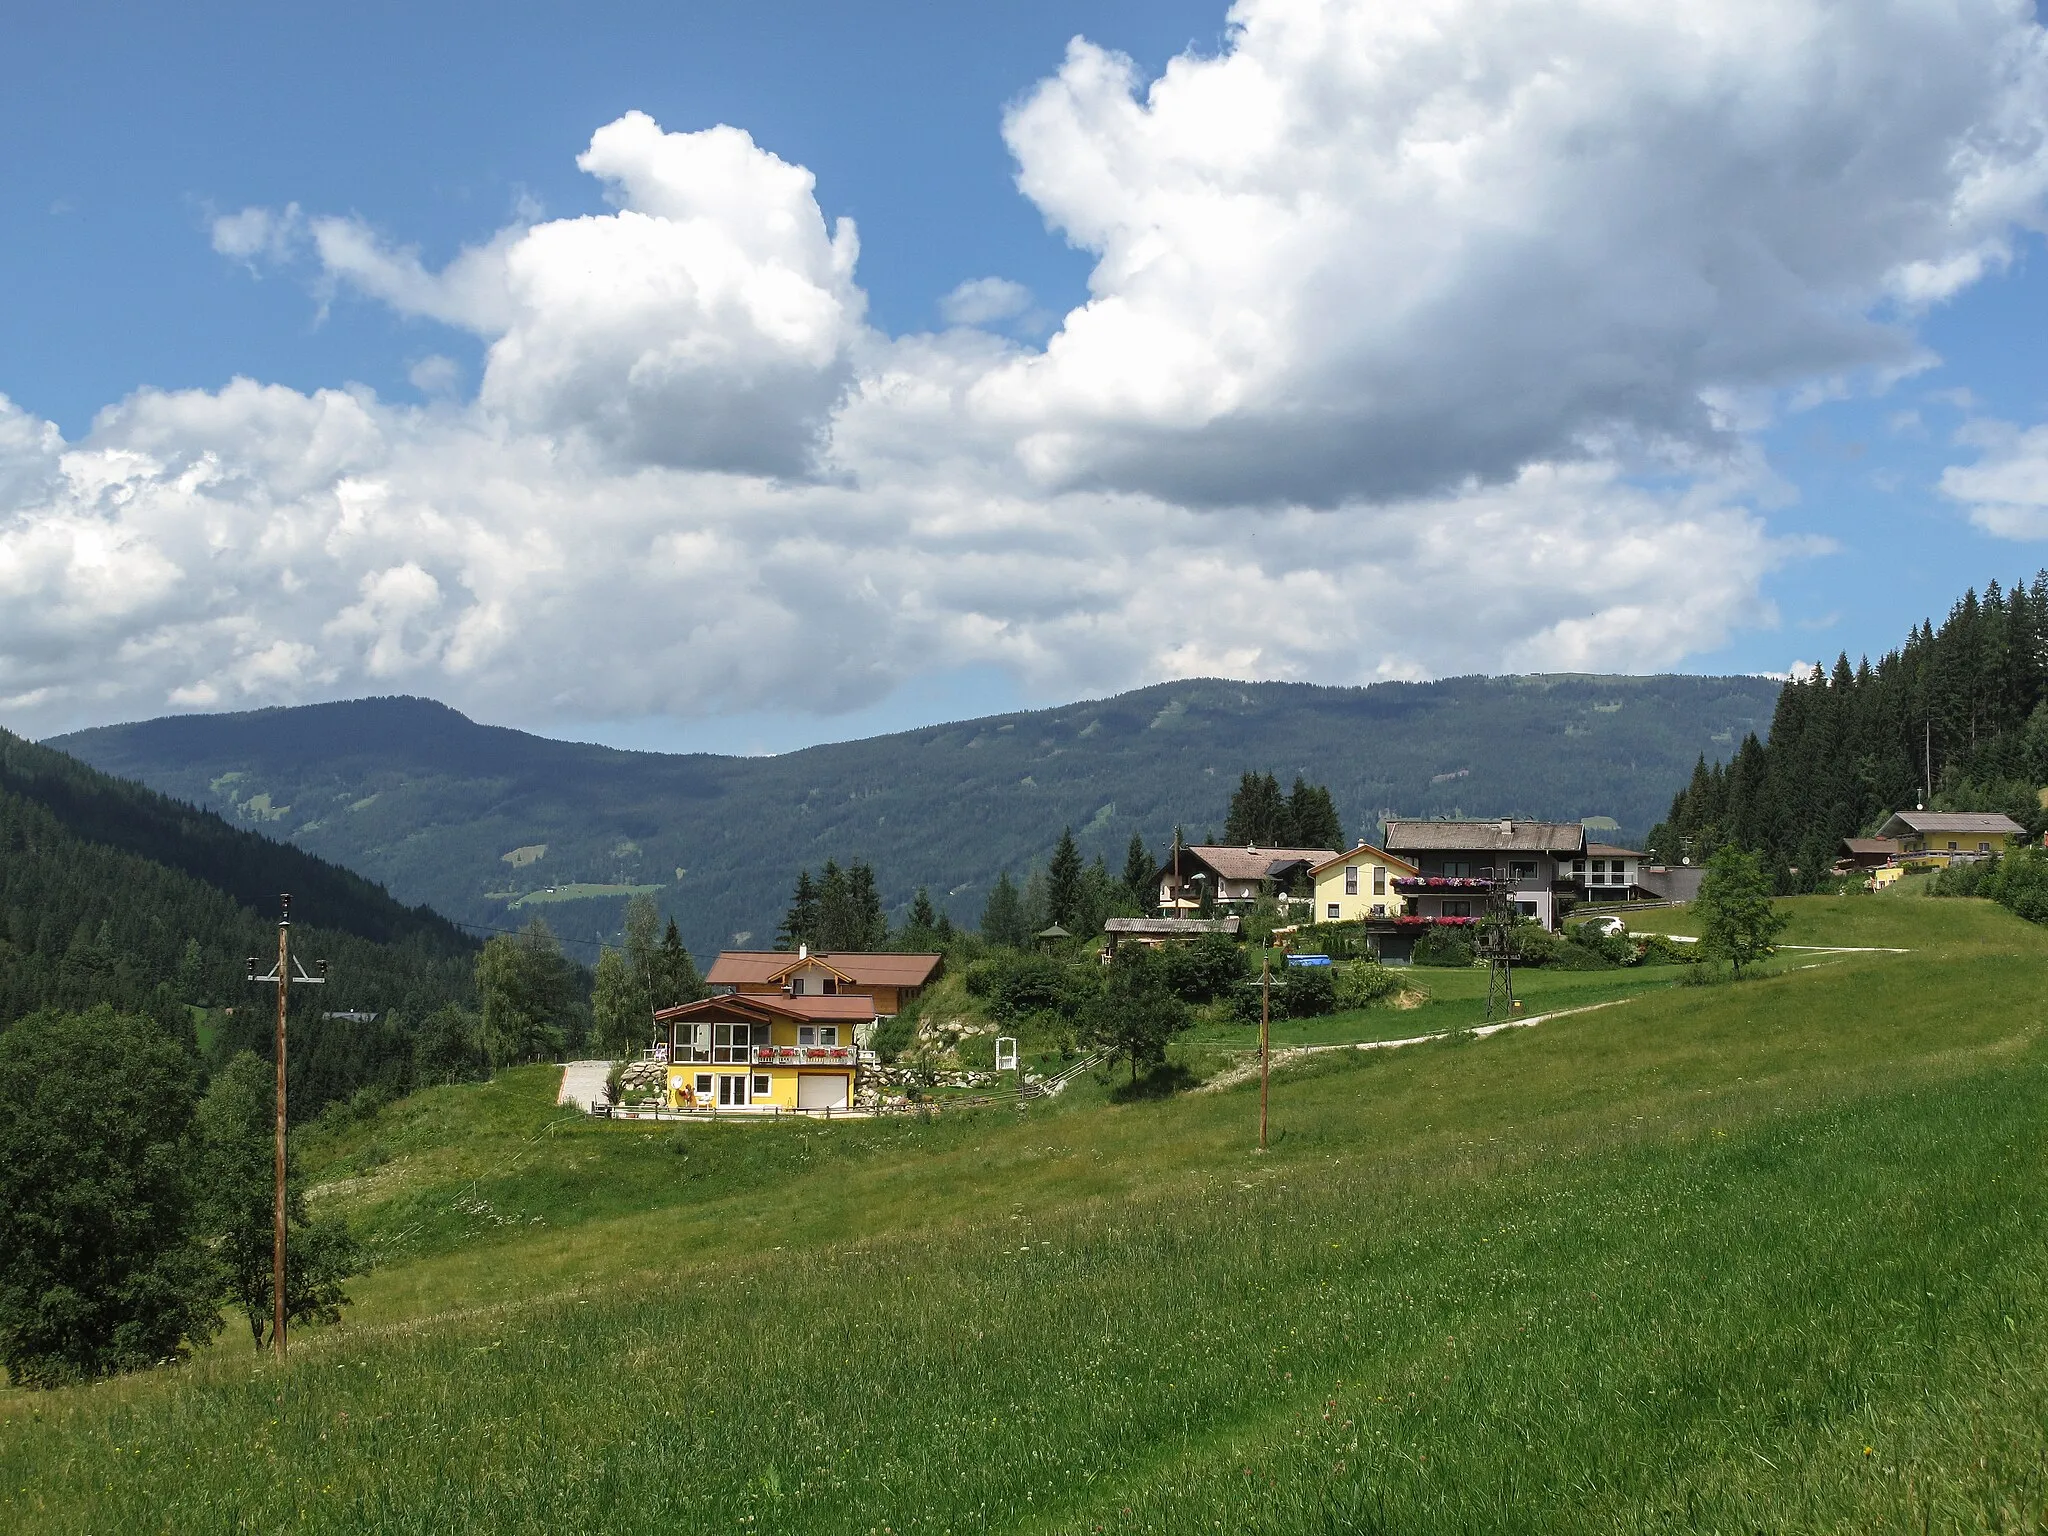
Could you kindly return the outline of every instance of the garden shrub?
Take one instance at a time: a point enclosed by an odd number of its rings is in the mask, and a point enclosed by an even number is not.
[[[1157,973],[1162,984],[1186,1002],[1202,1003],[1222,996],[1246,974],[1245,952],[1226,934],[1207,934],[1191,943],[1167,946],[1156,954]]]
[[[1938,896],[1980,897],[1997,901],[2022,918],[2037,923],[2048,923],[2048,857],[2041,850],[2026,849],[1989,859],[1955,864],[1937,872],[1930,884],[1930,894]]]
[[[1336,968],[1335,983],[1337,1006],[1343,1009],[1363,1008],[1397,993],[1401,988],[1401,979],[1393,970],[1373,962],[1355,961]]]
[[[1636,941],[1639,945],[1639,963],[1650,965],[1676,964],[1685,965],[1697,964],[1701,957],[1695,952],[1699,946],[1680,944],[1663,934],[1639,935]]]
[[[1446,968],[1469,967],[1474,961],[1474,950],[1471,942],[1462,935],[1430,927],[1415,942],[1412,958],[1413,965]]]
[[[1285,988],[1288,1017],[1296,1018],[1320,1017],[1336,1011],[1338,991],[1333,967],[1315,966],[1311,967],[1288,967]]]
[[[1095,990],[1087,971],[1051,956],[1013,951],[995,955],[970,967],[964,981],[969,994],[985,1001],[992,1016],[1001,1023],[1015,1023],[1034,1013],[1071,1014]]]

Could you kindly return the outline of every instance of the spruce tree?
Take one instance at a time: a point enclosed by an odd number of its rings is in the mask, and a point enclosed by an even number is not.
[[[1134,831],[1127,849],[1123,872],[1123,885],[1131,900],[1137,904],[1142,912],[1150,912],[1157,901],[1155,882],[1157,867],[1148,851],[1142,835]]]
[[[819,932],[821,916],[819,892],[807,869],[800,871],[792,900],[777,931],[778,949],[794,951],[801,946],[819,947]]]
[[[1063,831],[1053,854],[1047,875],[1046,896],[1046,913],[1048,922],[1074,932],[1081,920],[1083,863],[1070,828]]]
[[[1270,847],[1285,846],[1290,833],[1287,804],[1273,775],[1246,771],[1232,796],[1223,834],[1225,842],[1232,845]]]
[[[846,876],[847,888],[845,930],[842,942],[830,947],[856,951],[878,951],[887,948],[889,934],[887,919],[882,907],[873,869],[863,861],[849,865]]]
[[[1003,871],[988,896],[980,921],[980,931],[983,938],[991,944],[1019,949],[1029,947],[1030,937],[1025,927],[1020,893],[1007,871]]]
[[[853,905],[852,894],[846,874],[835,861],[827,859],[818,884],[818,928],[813,948],[828,951],[860,948],[855,936],[859,933],[860,921]]]
[[[1341,851],[1344,847],[1341,825],[1330,793],[1326,786],[1311,786],[1298,774],[1287,802],[1288,837],[1285,847]]]
[[[656,955],[653,973],[650,982],[650,1013],[698,1000],[707,994],[695,963],[681,940],[677,922],[671,917]]]

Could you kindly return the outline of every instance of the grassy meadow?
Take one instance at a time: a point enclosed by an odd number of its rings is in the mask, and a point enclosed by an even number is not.
[[[770,1531],[893,1532],[2038,1530],[2048,1503],[2048,934],[1984,902],[1865,896],[1795,901],[1788,942],[1901,946],[1912,954],[1788,955],[1755,981],[1684,988],[1659,971],[1557,975],[1558,999],[1630,977],[1622,1004],[1485,1039],[1306,1057],[1275,1077],[1271,1150],[1256,1153],[1257,1084],[1120,1105],[1086,1079],[1051,1106],[830,1125],[596,1123],[555,1111],[548,1069],[418,1095],[304,1145],[327,1207],[345,1209],[381,1257],[341,1326],[299,1333],[284,1374],[230,1334],[187,1366],[52,1394],[0,1393],[0,1516],[9,1530]],[[1389,1035],[1472,1000],[1440,989]]]

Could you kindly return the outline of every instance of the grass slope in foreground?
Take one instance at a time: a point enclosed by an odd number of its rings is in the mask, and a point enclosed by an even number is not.
[[[245,1351],[218,1349],[190,1368],[54,1395],[0,1397],[0,1493],[10,1529],[60,1529],[1080,1531],[2031,1529],[2048,1496],[2040,1448],[2048,1418],[2048,1069],[2041,986],[2048,936],[1981,902],[1865,899],[1799,903],[1803,930],[1913,946],[1912,956],[1856,955],[1734,986],[1674,989],[1483,1042],[1323,1056],[1275,1084],[1273,1152],[1249,1152],[1256,1088],[1118,1108],[1082,1096],[1049,1112],[831,1128],[554,1124],[544,1072],[417,1096],[320,1150],[387,1258],[346,1326],[304,1336],[287,1382]]]

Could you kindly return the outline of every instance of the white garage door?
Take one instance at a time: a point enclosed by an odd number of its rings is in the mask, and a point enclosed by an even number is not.
[[[835,1074],[802,1074],[798,1080],[797,1108],[804,1109],[844,1108],[848,1106],[849,1080],[846,1076]]]

